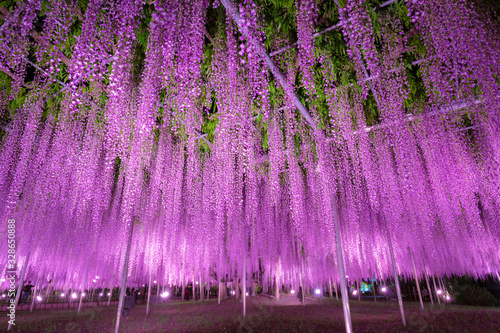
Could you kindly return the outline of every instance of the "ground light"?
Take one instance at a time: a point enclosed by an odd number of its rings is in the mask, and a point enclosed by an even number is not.
[[[37,296],[36,298],[38,301],[42,301],[42,297],[41,296]]]
[[[291,294],[295,294],[295,290],[292,289],[291,292]]]
[[[355,290],[351,293],[354,295],[357,295],[357,290]]]
[[[165,298],[169,296],[169,292],[163,292],[161,295],[162,298]]]
[[[78,298],[77,297],[77,294],[75,293],[74,293],[70,296],[74,299]]]
[[[320,295],[321,292],[320,289],[316,289],[315,292],[316,295]]]
[[[386,292],[387,290],[386,286],[385,288],[384,286],[381,290],[382,292]]]

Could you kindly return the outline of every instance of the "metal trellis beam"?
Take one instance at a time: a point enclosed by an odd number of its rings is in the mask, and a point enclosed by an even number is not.
[[[291,95],[294,104],[302,115],[313,129],[318,128],[315,122],[312,118],[307,108],[302,103],[293,89],[289,84],[279,69],[261,44],[257,41],[250,34],[247,27],[242,23],[239,13],[230,1],[231,0],[220,0],[221,4],[225,7],[227,12],[237,25],[240,31],[246,38],[259,52],[264,62],[271,71],[284,90]]]

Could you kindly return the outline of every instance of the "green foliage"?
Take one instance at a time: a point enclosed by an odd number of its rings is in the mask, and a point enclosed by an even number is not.
[[[272,43],[284,37],[287,39],[296,37],[295,14],[296,9],[294,0],[264,0],[256,2],[258,6],[261,6],[263,16],[264,14],[266,39],[263,43],[268,50],[272,48]]]
[[[14,0],[5,0],[0,2],[0,7],[4,7],[8,9],[10,11],[12,11],[18,1]]]
[[[468,285],[460,288],[458,288],[458,293],[455,297],[455,301],[459,304],[463,305],[482,306],[494,306],[497,301],[495,297],[485,288],[480,287],[472,285]]]
[[[263,17],[266,36],[264,43],[269,52],[297,41],[296,12],[296,0],[255,0]],[[341,30],[332,30],[315,39],[316,57],[323,57],[329,63],[336,88],[356,91],[359,87],[353,63],[347,53],[347,45]],[[411,33],[408,42],[409,51],[402,55],[406,72],[409,95],[404,106],[411,112],[420,112],[428,99],[419,65],[410,65],[413,61],[424,58],[427,52],[420,35]],[[302,86],[302,78],[299,70],[295,78],[299,99],[318,116],[320,128],[327,129],[330,124],[330,109],[327,102],[330,96],[326,96],[324,84],[327,75],[318,63],[313,69],[316,91],[310,97]],[[149,36],[149,25],[154,6],[147,3],[143,6],[142,16],[138,18],[137,41],[134,47],[132,62],[134,82],[139,86],[142,77]],[[380,27],[379,20],[384,14],[399,18],[406,33],[413,27],[405,2],[400,0],[382,9],[372,10],[386,0],[367,0],[366,4],[373,26],[377,50],[381,48],[379,36]],[[216,91],[203,91],[198,104],[204,106],[201,131],[209,142],[213,142],[218,120]],[[221,6],[213,9],[210,5],[207,11],[206,28],[209,34],[215,39],[224,40],[227,21],[225,9]],[[334,0],[318,0],[318,18],[315,23],[315,30],[318,32],[339,22],[339,14]],[[82,24],[75,11],[66,41],[61,47],[61,52],[71,59],[74,47],[81,32]],[[44,118],[50,113],[58,118],[58,111],[65,93],[57,93],[63,87],[55,83],[48,87],[48,99],[45,107]],[[262,149],[265,151],[269,149],[268,124],[264,122],[256,100],[251,109],[255,126],[261,134]],[[278,56],[273,58],[284,72],[298,69],[297,48],[292,48]],[[269,87],[269,99],[272,112],[283,106],[284,91],[271,75]],[[204,55],[201,69],[203,82],[210,82],[212,58],[214,53],[214,45],[205,38]],[[380,114],[371,92],[363,104],[366,123],[370,126],[379,122]],[[13,113],[23,103],[30,89],[23,87],[14,99],[9,102],[8,109]],[[107,98],[106,92],[99,92],[90,97],[99,106],[105,105]],[[68,74],[66,65],[60,64],[60,70],[57,75],[58,80],[68,83]],[[6,87],[9,95],[11,78],[0,72],[0,87]],[[0,1],[0,6],[13,10],[18,1],[12,0]],[[203,154],[211,152],[209,146],[204,139],[199,139],[200,150]],[[77,0],[78,9],[85,14],[89,0]],[[90,83],[81,87],[84,92],[90,92],[96,89],[96,84]],[[165,112],[166,106],[159,109],[158,123],[163,125]],[[102,110],[99,110],[97,122],[104,124],[105,118]],[[43,0],[40,16],[44,14],[49,0]],[[180,140],[185,139],[187,135],[181,130],[176,134]],[[294,138],[295,148],[300,147],[299,143],[302,139],[298,135]],[[88,105],[82,108],[82,116],[91,106],[90,101],[85,101]],[[475,0],[491,6],[493,0]],[[164,102],[167,91],[163,90],[159,99]],[[340,7],[345,7],[347,0],[338,0]],[[107,73],[101,83],[109,84]],[[111,71],[113,64],[108,64],[108,73]],[[305,126],[304,121],[299,119],[300,126]],[[31,57],[37,49],[33,48],[30,52]],[[295,115],[300,118],[298,111]],[[204,85],[203,89],[210,89]]]
[[[262,287],[260,285],[256,285],[256,294],[261,294],[263,291]]]

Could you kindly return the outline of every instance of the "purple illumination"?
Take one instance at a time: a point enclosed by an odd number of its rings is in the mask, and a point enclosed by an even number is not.
[[[11,10],[16,19],[3,20],[0,31],[0,82],[8,82],[8,88],[0,86],[0,116],[9,120],[9,129],[0,133],[0,221],[16,220],[16,256],[19,268],[27,261],[27,280],[40,281],[40,290],[63,290],[75,300],[83,290],[110,290],[126,277],[126,287],[150,286],[156,294],[175,285],[197,285],[221,276],[236,289],[243,277],[256,279],[280,286],[339,286],[344,276],[352,282],[376,278],[382,285],[395,276],[392,260],[402,278],[432,276],[469,275],[481,278],[500,270],[500,144],[499,36],[491,16],[465,1],[400,0],[399,5],[409,13],[404,23],[396,14],[372,15],[364,0],[348,0],[339,12],[344,62],[340,62],[319,45],[334,40],[327,35],[316,43],[316,27],[324,24],[318,0],[297,0],[292,11],[297,48],[269,62],[262,51],[283,45],[283,39],[269,41],[261,6],[250,0],[238,1],[237,12],[245,24],[243,29],[230,22],[221,22],[208,47],[207,15],[210,1],[149,1],[147,21],[143,13],[145,1],[89,1],[83,19],[77,25],[73,1],[16,1]],[[407,29],[410,24],[425,52],[416,52]],[[7,242],[1,240],[0,261],[8,262]],[[28,61],[41,68],[26,88],[32,68]],[[69,36],[76,25],[82,29],[76,36]],[[36,29],[40,41],[28,39]],[[71,60],[58,50],[71,50]],[[1,223],[0,230],[6,236],[7,223]],[[339,62],[351,72],[339,72]],[[409,61],[417,53],[426,57]],[[1,279],[3,291],[9,283]],[[327,289],[315,289],[316,296]],[[145,20],[150,26],[138,27]]]

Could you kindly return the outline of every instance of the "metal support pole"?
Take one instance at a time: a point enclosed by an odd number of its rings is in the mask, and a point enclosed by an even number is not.
[[[152,284],[152,272],[150,269],[149,276],[148,289],[147,300],[146,317],[149,315],[150,303],[151,294]]]
[[[124,299],[126,291],[126,284],[128,271],[128,267],[130,255],[132,237],[133,233],[134,222],[132,220],[131,224],[129,236],[124,263],[123,270],[121,286],[117,312],[117,318],[115,328],[115,333],[119,332],[120,321],[124,303]]]
[[[416,266],[415,265],[413,253],[411,249],[409,249],[410,254],[412,262],[414,272],[414,276],[416,284],[418,295],[422,311],[424,309],[423,301],[420,288],[419,281],[417,274]]]
[[[338,295],[337,284],[335,280],[333,284],[333,285],[336,298],[337,302],[338,300]]]
[[[162,256],[160,268],[159,267],[158,274],[156,288],[157,288],[156,292],[157,300],[159,299],[160,283],[160,273],[162,273],[163,261],[163,253],[162,251]],[[181,298],[182,300],[182,295]],[[177,288],[176,289],[177,291]]]
[[[37,295],[37,291],[39,288],[39,281],[37,281],[35,285],[35,288],[33,292],[32,302],[30,308],[30,312],[32,312],[35,304],[35,300]]]
[[[302,103],[299,98],[280,71],[261,44],[251,36],[246,25],[242,23],[239,13],[229,0],[220,0],[220,3],[225,7],[227,12],[237,25],[240,31],[255,48],[260,54],[264,62],[271,71],[276,79],[283,88],[285,92],[292,100],[294,104],[305,119],[315,130],[317,127],[308,110]]]
[[[389,232],[389,230],[387,230],[387,234],[389,243],[389,246],[392,264],[393,267],[394,277],[396,288],[398,300],[399,305],[402,319],[403,325],[406,326],[406,322],[405,317],[403,306],[401,291],[396,266],[394,252],[392,242]]]
[[[277,273],[275,273],[275,297],[276,301],[278,301],[279,303],[280,298],[280,294],[279,281],[279,277]]]
[[[438,304],[441,305],[440,299],[438,293],[437,294],[437,289],[434,275],[432,278],[433,279],[434,289],[435,294],[438,301]]]
[[[203,278],[203,274],[200,274],[199,282],[200,288],[200,302],[203,302],[204,300],[204,291],[205,291]]]
[[[340,230],[340,219],[337,206],[336,200],[333,193],[331,193],[331,205],[332,209],[334,226],[336,247],[337,256],[337,260],[340,278],[341,296],[342,300],[344,317],[345,323],[346,333],[352,333],[353,331],[348,297],[349,297],[347,286],[343,254],[342,249]]]
[[[243,286],[242,290],[243,304],[243,317],[246,317],[246,254],[245,252],[243,259]]]
[[[300,282],[302,290],[302,305],[305,306],[305,294],[304,277],[304,270],[303,259],[301,256],[301,269]]]
[[[184,299],[186,291],[185,289],[186,289],[184,277],[184,276],[181,272],[181,301],[184,301]]]
[[[233,286],[235,294],[235,299],[239,299],[240,298],[239,283],[239,279],[236,274],[233,280]]]
[[[83,299],[83,295],[85,291],[86,282],[87,278],[88,268],[88,264],[87,262],[86,266],[84,279],[82,289],[80,296],[79,304],[77,313],[80,313]]]
[[[442,278],[443,277],[438,277],[438,281],[444,297],[445,294],[446,296],[446,290],[444,282]],[[443,301],[444,305],[446,303],[446,299],[444,299]]]
[[[443,277],[439,277],[440,284],[441,288],[443,291],[444,294],[446,291],[446,285],[445,285]]]
[[[111,299],[112,294],[113,286],[111,281],[110,286],[108,298],[108,303],[107,305],[109,308]]]
[[[195,278],[193,274],[192,283],[192,301],[195,302],[196,300],[196,289]]]
[[[356,283],[357,289],[358,301],[360,301],[361,300],[361,296],[360,285],[361,284],[360,280],[357,280]]]
[[[49,281],[46,292],[46,299],[45,303],[47,304],[49,300],[50,294],[50,288],[51,286]]]
[[[218,297],[218,304],[222,303],[221,302],[222,285],[222,284],[220,276],[219,278],[219,282]]]
[[[429,297],[431,302],[431,305],[434,306],[434,303],[432,293],[432,288],[430,287],[429,278],[426,271],[425,265],[423,266],[424,274],[426,281],[427,289],[429,293]]]

